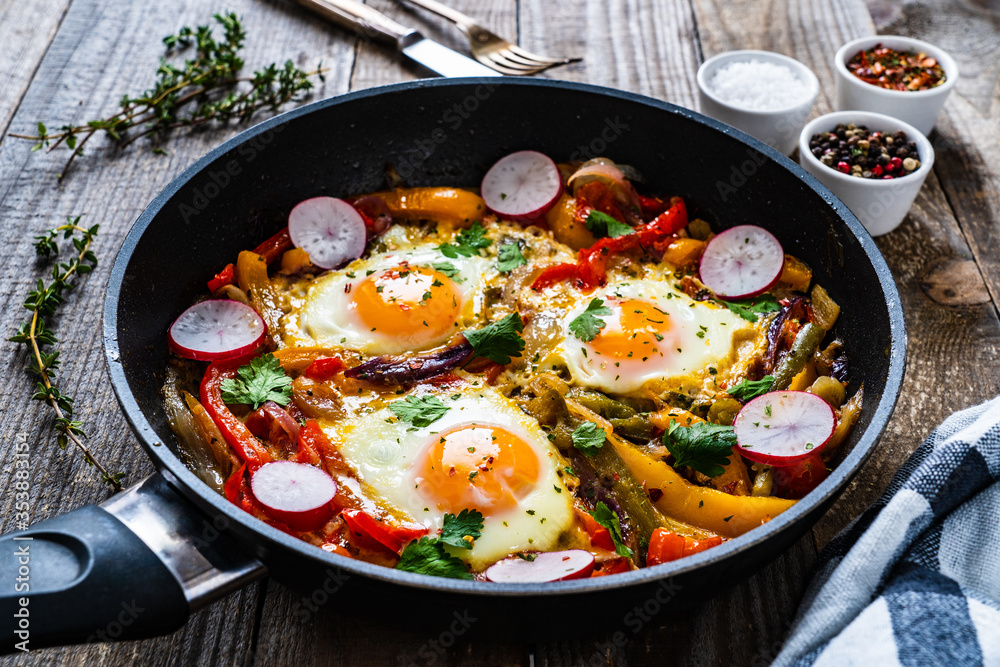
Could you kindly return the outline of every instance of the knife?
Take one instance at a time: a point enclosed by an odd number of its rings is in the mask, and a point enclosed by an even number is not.
[[[374,9],[354,0],[297,0],[300,4],[343,26],[353,30],[366,40],[376,40],[392,44],[405,56],[434,73],[443,77],[498,76],[502,75],[470,58],[423,36],[419,31],[407,28]]]

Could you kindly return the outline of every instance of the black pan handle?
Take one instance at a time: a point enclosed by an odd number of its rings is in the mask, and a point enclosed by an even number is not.
[[[225,534],[229,521],[223,514],[213,519],[198,511],[170,487],[162,475],[156,474],[98,506],[86,506],[0,538],[0,653],[12,653],[49,646],[145,638],[171,633],[183,625],[191,612],[231,592],[267,571],[259,560]]]

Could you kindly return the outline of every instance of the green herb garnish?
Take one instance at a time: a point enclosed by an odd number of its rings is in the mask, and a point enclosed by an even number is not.
[[[604,306],[604,301],[598,298],[594,298],[583,312],[571,321],[569,325],[570,330],[576,338],[584,342],[591,342],[606,325],[606,322],[601,318],[612,314],[611,309]]]
[[[680,426],[672,419],[663,437],[663,443],[674,457],[674,466],[687,466],[710,477],[717,477],[724,472],[724,466],[729,464],[736,438],[733,427],[701,422],[686,426]]]
[[[410,395],[401,400],[396,400],[389,404],[389,409],[402,421],[410,423],[414,426],[420,428],[428,426],[442,417],[450,408],[442,403],[437,397],[427,395],[418,397]]]
[[[271,401],[280,405],[286,405],[290,402],[292,393],[292,380],[281,366],[279,360],[270,352],[251,360],[249,364],[238,367],[236,378],[225,378],[221,384],[222,399],[226,404],[248,404],[255,410],[266,402]]]

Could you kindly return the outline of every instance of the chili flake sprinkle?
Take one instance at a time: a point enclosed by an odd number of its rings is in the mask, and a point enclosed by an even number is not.
[[[945,82],[946,74],[937,60],[924,53],[904,51],[899,51],[877,44],[874,48],[858,52],[846,64],[848,71],[866,83],[890,90],[909,91],[918,91],[927,90],[938,86]]]

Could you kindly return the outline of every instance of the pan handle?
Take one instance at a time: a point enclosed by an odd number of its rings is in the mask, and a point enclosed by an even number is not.
[[[192,612],[266,573],[265,566],[225,534],[229,521],[224,515],[211,519],[182,498],[158,473],[97,506],[86,506],[0,538],[0,653],[12,653],[49,646],[144,638],[171,633],[181,627]]]

